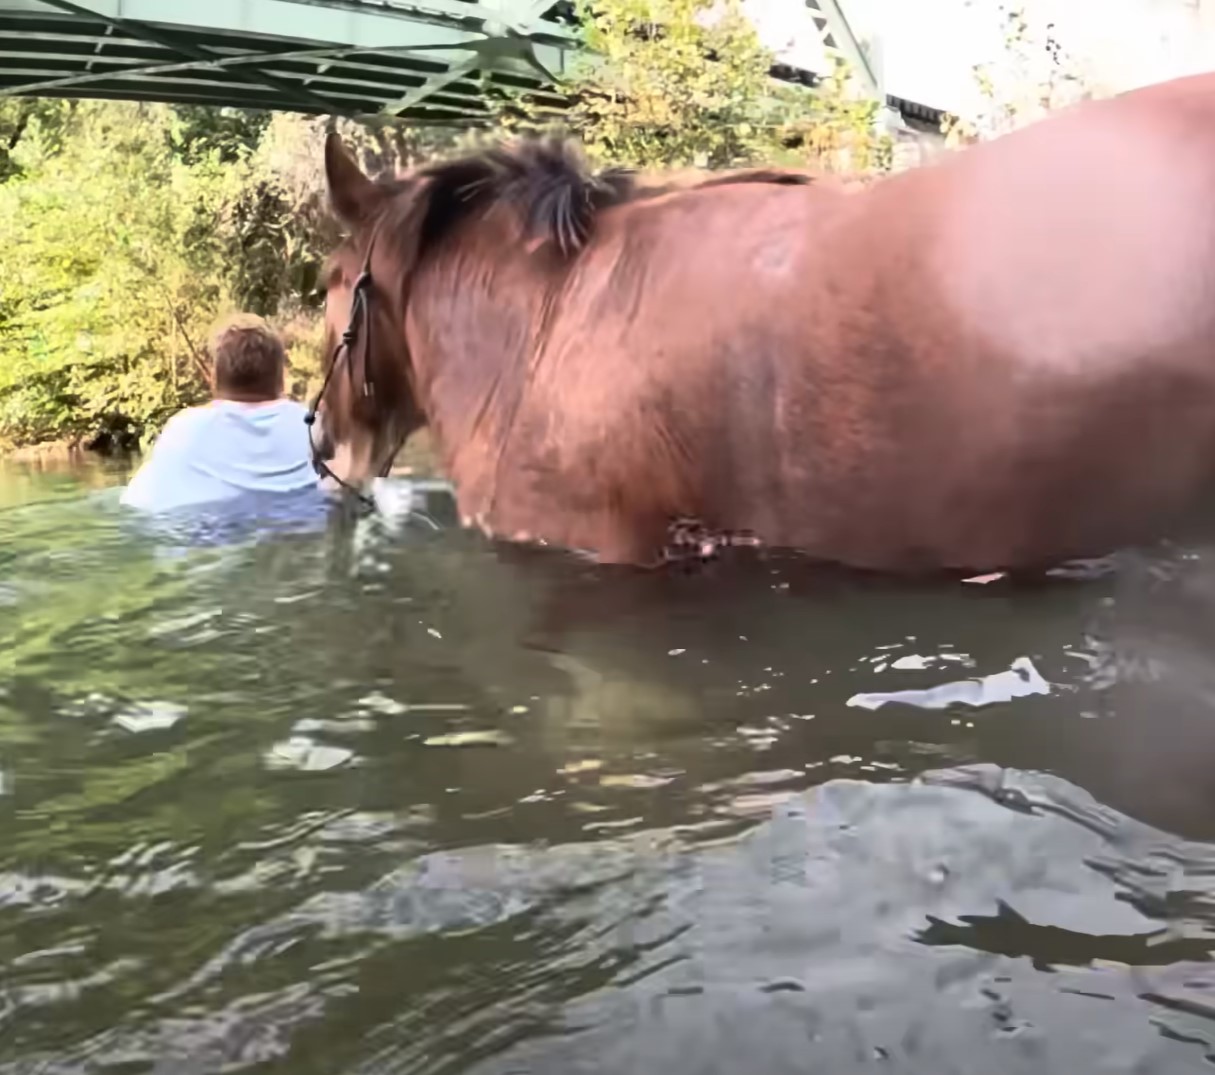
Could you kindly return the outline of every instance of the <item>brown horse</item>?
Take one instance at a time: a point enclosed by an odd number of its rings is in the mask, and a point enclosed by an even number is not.
[[[334,376],[323,406],[336,474],[355,484],[370,475],[414,428],[428,422],[465,517],[498,536],[592,551],[603,562],[652,563],[662,552],[671,522],[681,516],[843,564],[890,570],[1035,568],[1165,534],[1215,489],[1215,75],[1197,75],[1079,106],[1003,138],[846,193],[788,171],[733,173],[697,183],[647,187],[615,172],[592,176],[563,144],[528,143],[430,166],[398,179],[371,181],[332,137],[325,149],[330,202],[352,235],[330,262],[327,316],[331,343],[349,324],[348,376]],[[369,269],[361,312],[351,307],[360,266]]]

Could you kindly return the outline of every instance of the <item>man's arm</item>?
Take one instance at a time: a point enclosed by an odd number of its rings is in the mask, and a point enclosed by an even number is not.
[[[165,499],[163,494],[164,482],[172,480],[172,474],[182,457],[188,438],[188,423],[184,420],[187,412],[179,412],[168,421],[153,445],[147,457],[127,485],[119,501],[124,506],[147,510],[155,509]]]

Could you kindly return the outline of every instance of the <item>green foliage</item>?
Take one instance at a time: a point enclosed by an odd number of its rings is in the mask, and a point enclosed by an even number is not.
[[[961,115],[945,114],[941,127],[948,144],[956,146],[994,138],[1042,118],[1051,112],[1084,99],[1103,95],[1084,64],[1065,50],[1055,34],[1053,24],[1042,25],[1030,19],[1021,3],[999,3],[994,14],[1000,21],[1004,47],[994,61],[977,64],[972,68],[973,100]]]
[[[0,98],[0,182],[21,174],[21,167],[16,158],[15,150],[28,130],[36,130],[45,145],[57,145],[61,142],[63,131],[74,110],[75,102],[57,99],[19,98]]]
[[[270,115],[155,105],[84,102],[69,108],[0,111],[0,121],[12,132],[7,181],[0,184],[0,242],[7,253],[0,267],[0,441],[15,445],[51,440],[109,444],[131,443],[155,433],[175,410],[206,398],[208,363],[204,345],[212,321],[231,308],[291,317],[305,295],[313,299],[322,249],[299,233],[297,208],[283,182],[259,155]]]
[[[175,154],[186,163],[195,164],[216,156],[221,163],[234,163],[256,148],[273,114],[267,111],[185,105],[174,107],[169,113],[168,137]]]
[[[214,169],[191,169],[175,158],[166,135],[166,107],[81,103],[56,141],[38,129],[23,137],[15,153],[22,175],[0,186],[0,242],[7,254],[0,268],[0,435],[17,442],[54,438],[125,437],[197,397],[203,386],[197,341],[204,335],[203,318],[220,297],[216,277],[217,243],[207,222],[215,219],[223,199],[223,174]]]

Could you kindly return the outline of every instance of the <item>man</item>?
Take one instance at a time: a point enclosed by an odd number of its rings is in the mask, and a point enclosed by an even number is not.
[[[261,318],[241,314],[222,325],[212,340],[212,402],[178,412],[167,422],[150,455],[128,485],[120,501],[125,505],[156,512],[193,505],[212,504],[256,494],[291,493],[318,486],[312,466],[305,406],[284,397],[285,350],[280,339]]]

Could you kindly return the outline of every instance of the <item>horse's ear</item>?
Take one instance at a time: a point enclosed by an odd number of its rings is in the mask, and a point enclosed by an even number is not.
[[[348,226],[355,226],[365,219],[378,199],[379,189],[374,182],[365,175],[347,151],[339,135],[330,131],[325,140],[325,169],[330,203],[334,213],[342,223]]]

